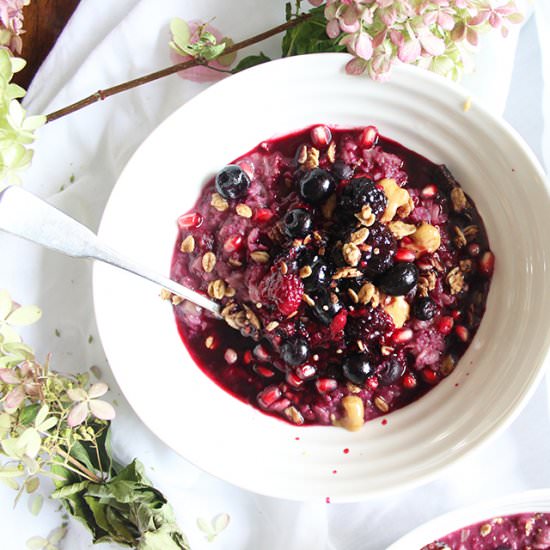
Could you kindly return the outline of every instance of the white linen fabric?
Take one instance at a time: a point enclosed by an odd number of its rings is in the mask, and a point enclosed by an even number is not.
[[[412,490],[354,504],[299,503],[268,498],[235,487],[202,472],[171,451],[150,432],[135,415],[113,379],[97,336],[92,305],[91,263],[67,258],[9,236],[0,235],[3,262],[0,268],[0,287],[8,289],[19,303],[38,303],[45,310],[41,323],[25,332],[26,340],[36,347],[39,357],[52,350],[54,369],[77,372],[97,364],[118,402],[114,433],[114,450],[120,462],[137,457],[145,464],[149,477],[167,495],[194,549],[295,550],[381,550],[412,528],[441,513],[486,498],[492,498],[512,492],[550,486],[550,428],[547,384],[542,384],[512,426],[432,482]],[[31,86],[25,102],[30,114],[47,113],[96,91],[170,64],[168,23],[173,16],[204,20],[215,18],[214,25],[237,41],[283,21],[285,0],[207,0],[182,2],[178,0],[121,0],[105,3],[83,0]],[[175,109],[207,86],[173,76],[119,95],[50,124],[39,131],[33,167],[23,175],[26,188],[45,198],[95,230],[98,226],[105,203],[125,163],[148,134]],[[550,6],[543,0],[534,3],[537,15],[506,40],[488,37],[475,73],[464,79],[474,99],[504,116],[520,132],[546,166],[550,167],[550,38]],[[13,493],[0,486],[2,549],[20,549],[31,535],[45,536],[61,522],[56,503],[47,501],[39,518],[30,517],[23,500],[15,510],[8,509]],[[221,512],[229,513],[232,521],[213,543],[208,542],[195,523],[198,516],[209,519]],[[92,548],[88,532],[72,520],[62,548],[75,550]],[[280,36],[248,50],[278,56]],[[543,48],[537,42],[537,26]],[[152,407],[159,396],[151,396]]]

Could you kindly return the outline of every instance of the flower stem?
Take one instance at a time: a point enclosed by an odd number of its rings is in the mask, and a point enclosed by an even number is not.
[[[183,70],[203,64],[204,64],[200,59],[192,59],[187,61],[170,66],[163,69],[114,86],[103,90],[99,90],[91,95],[65,107],[46,115],[46,121],[51,122],[62,117],[79,110],[98,101],[106,99],[106,98],[167,76]],[[224,49],[222,55],[230,54],[294,27],[311,17],[310,13],[305,13],[291,19],[282,24],[244,40]]]
[[[77,460],[75,459],[69,454],[59,447],[56,451],[59,455],[70,463],[76,468],[87,478],[91,481],[96,483],[100,483],[103,481],[99,477],[90,470],[83,465]]]

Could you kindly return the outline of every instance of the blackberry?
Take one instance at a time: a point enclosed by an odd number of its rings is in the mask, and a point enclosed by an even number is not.
[[[348,318],[345,330],[346,339],[349,345],[355,345],[359,339],[367,346],[375,346],[380,344],[383,338],[394,330],[394,325],[391,317],[380,308],[373,309],[369,305],[366,308],[355,310]]]
[[[393,265],[394,261],[394,256],[397,249],[397,243],[391,232],[386,225],[377,222],[369,228],[369,236],[365,243],[371,247],[369,253],[363,253],[362,260],[367,263],[361,266],[365,274],[371,278],[383,273]]]
[[[420,320],[425,321],[432,319],[436,314],[438,309],[436,304],[431,298],[427,297],[420,297],[415,300],[412,307],[412,312],[415,317]]]
[[[339,214],[345,217],[352,217],[355,213],[360,212],[364,205],[369,205],[374,215],[379,219],[385,210],[387,203],[387,199],[383,191],[378,188],[373,181],[367,178],[362,177],[353,179],[346,185],[339,198],[338,202]]]

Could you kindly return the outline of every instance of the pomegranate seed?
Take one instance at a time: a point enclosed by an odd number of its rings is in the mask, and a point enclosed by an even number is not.
[[[342,309],[332,320],[330,326],[330,331],[333,336],[335,336],[341,332],[345,328],[347,321],[347,309]]]
[[[253,164],[247,161],[243,160],[242,160],[237,163],[237,164],[249,178],[249,179],[253,179],[254,175],[254,168]]]
[[[249,365],[252,362],[253,358],[252,353],[250,350],[246,350],[248,351],[245,351],[243,359],[245,364]]]
[[[272,404],[269,408],[271,411],[280,412],[284,411],[291,403],[289,399],[284,398],[279,400]]]
[[[412,329],[408,328],[400,328],[395,330],[392,336],[393,342],[398,343],[403,343],[407,342],[412,339],[413,335]]]
[[[471,256],[474,257],[478,256],[480,252],[480,248],[479,244],[475,243],[471,243],[468,247],[468,251]]]
[[[252,368],[256,373],[265,378],[270,378],[274,376],[274,372],[268,368],[260,365],[256,365]]]
[[[225,241],[224,246],[224,250],[229,253],[235,252],[236,251],[241,248],[241,247],[243,243],[243,239],[241,235],[236,235],[231,237],[230,237]]]
[[[320,125],[312,128],[310,132],[310,135],[313,145],[318,148],[324,148],[329,144],[332,139],[332,135],[330,129],[326,126]]]
[[[394,256],[395,261],[408,262],[413,262],[415,259],[415,255],[413,251],[403,248],[399,248],[396,252]]]
[[[254,347],[253,353],[256,358],[261,361],[267,361],[271,358],[269,354],[263,345],[259,344]]]
[[[280,389],[276,386],[271,385],[267,387],[263,390],[257,395],[257,399],[260,405],[265,408],[268,408],[274,404],[282,395]]]
[[[361,147],[368,149],[372,148],[376,143],[378,139],[378,129],[374,126],[367,126],[361,133],[359,137],[359,143]]]
[[[189,213],[183,215],[178,218],[177,222],[179,229],[183,229],[196,228],[202,224],[203,218],[200,213]]]
[[[372,390],[376,390],[378,387],[379,386],[379,382],[378,377],[374,376],[370,376],[372,377],[367,378],[366,383],[368,388]]]
[[[455,328],[455,332],[458,337],[461,341],[466,342],[469,340],[469,332],[467,328],[465,326],[461,325],[457,325]]]
[[[269,221],[273,216],[273,212],[269,209],[265,208],[261,208],[257,210],[254,217],[255,221],[260,222],[260,223]]]
[[[406,236],[401,239],[401,244],[407,246],[413,244],[413,240],[408,236]]]
[[[447,335],[451,333],[454,323],[454,321],[452,317],[448,316],[444,316],[442,317],[441,317],[437,325],[437,330],[442,334]]]
[[[338,383],[335,379],[323,378],[322,379],[318,379],[315,383],[317,390],[321,393],[326,393],[334,390],[338,387]]]
[[[316,370],[315,366],[308,364],[307,364],[299,366],[296,370],[296,374],[302,379],[306,379],[310,378],[316,374]]]
[[[407,389],[411,389],[415,387],[417,383],[416,377],[411,373],[406,373],[403,377],[402,381],[403,387]]]
[[[288,372],[286,376],[286,380],[288,384],[296,388],[298,388],[303,384],[303,380],[297,376],[294,372]]]
[[[493,253],[487,250],[482,256],[479,262],[479,269],[481,273],[488,277],[492,275],[494,268],[495,258]]]
[[[238,355],[236,351],[231,348],[227,348],[224,354],[224,357],[225,361],[229,364],[233,364],[237,361],[238,357]]]
[[[422,370],[422,375],[424,379],[427,383],[432,384],[436,383],[438,379],[438,376],[436,372],[428,368],[426,368]]]
[[[451,316],[453,319],[457,319],[463,314],[459,312],[461,311],[457,309],[453,309],[453,311],[451,311]]]
[[[438,187],[434,184],[429,184],[423,188],[421,192],[421,196],[424,198],[432,198],[436,196],[438,192]]]

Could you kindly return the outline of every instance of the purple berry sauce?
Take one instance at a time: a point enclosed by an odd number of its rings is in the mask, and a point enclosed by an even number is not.
[[[340,425],[351,430],[359,429],[363,423],[413,402],[450,374],[471,342],[483,316],[494,264],[483,223],[474,205],[444,165],[438,165],[377,133],[376,128],[335,129],[320,125],[262,143],[221,170],[204,188],[192,211],[180,217],[171,277],[220,301],[225,321],[219,320],[189,304],[173,298],[179,333],[196,363],[213,380],[232,395],[262,411],[297,425]]]

